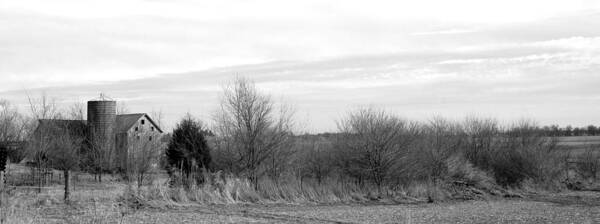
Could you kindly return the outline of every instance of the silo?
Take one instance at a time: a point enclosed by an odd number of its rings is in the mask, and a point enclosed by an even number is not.
[[[113,131],[116,120],[116,101],[110,100],[93,100],[88,102],[88,108],[87,119],[89,127],[97,134],[113,134]]]
[[[117,101],[102,99],[88,101],[88,106],[87,119],[89,131],[89,138],[92,148],[101,152],[103,162],[102,169],[112,169],[113,165],[111,161],[115,158],[114,144],[115,140],[115,136],[114,131],[116,123],[116,102]]]

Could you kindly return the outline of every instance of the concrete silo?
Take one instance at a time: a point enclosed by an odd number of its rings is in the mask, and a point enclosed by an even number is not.
[[[111,161],[113,160],[115,155],[114,148],[115,136],[114,132],[116,124],[116,101],[112,100],[108,100],[103,97],[99,98],[101,99],[88,101],[87,108],[87,120],[88,124],[90,141],[92,148],[101,152],[104,162],[103,168],[107,169],[111,169],[113,165]]]
[[[88,101],[87,110],[88,110],[87,117],[88,124],[92,131],[98,134],[113,134],[113,131],[116,120],[116,101],[110,100],[94,100],[92,101]]]

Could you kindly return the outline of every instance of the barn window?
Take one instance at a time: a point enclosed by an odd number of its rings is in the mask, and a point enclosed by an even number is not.
[[[154,127],[151,127],[151,131],[154,131]]]
[[[136,133],[139,129],[138,127],[135,127],[135,128]]]
[[[142,126],[143,125],[145,124],[145,120],[143,118],[141,121]]]
[[[149,136],[149,141],[152,141],[152,136]]]

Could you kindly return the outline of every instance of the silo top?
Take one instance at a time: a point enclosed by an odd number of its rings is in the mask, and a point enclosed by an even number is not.
[[[93,123],[111,123],[115,121],[116,113],[116,101],[88,101],[88,122]]]
[[[115,101],[115,100],[102,93],[100,93],[100,96],[96,98],[89,100],[92,101]]]

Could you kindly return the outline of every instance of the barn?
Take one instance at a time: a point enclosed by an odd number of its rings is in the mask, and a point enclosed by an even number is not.
[[[86,139],[88,148],[94,148],[103,153],[108,163],[106,167],[123,171],[127,169],[128,160],[135,156],[136,150],[142,150],[151,146],[155,147],[164,144],[162,141],[164,132],[157,123],[146,113],[117,114],[116,105],[116,101],[103,98],[87,101],[87,120],[59,120],[51,119],[39,120],[38,126],[36,132],[46,129],[50,127],[54,128],[67,129],[69,133],[77,134]]]

